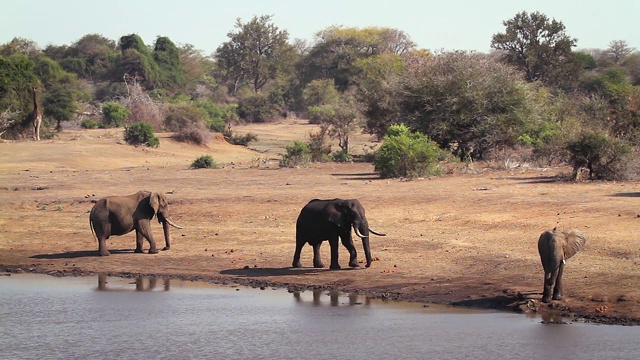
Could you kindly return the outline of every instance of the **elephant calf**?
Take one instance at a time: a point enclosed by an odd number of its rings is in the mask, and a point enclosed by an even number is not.
[[[538,242],[538,248],[545,275],[544,278],[543,295],[541,301],[546,303],[550,301],[550,298],[554,300],[562,300],[562,279],[565,260],[569,259],[584,247],[586,240],[583,234],[578,230],[572,230],[568,232],[559,231],[554,228],[552,231],[548,230],[542,233]],[[551,291],[553,286],[553,296],[551,298]]]
[[[179,229],[183,228],[170,221],[168,213],[168,203],[164,195],[147,191],[141,191],[127,196],[112,196],[103,198],[97,201],[90,212],[90,225],[92,232],[98,241],[99,253],[102,257],[110,255],[106,245],[106,240],[113,235],[123,235],[136,230],[136,253],[142,253],[144,238],[150,243],[149,253],[153,254],[158,252],[156,245],[151,232],[150,221],[157,215],[158,222],[163,224],[166,245],[163,250],[170,250],[170,240],[169,225]]]
[[[369,232],[379,236],[385,236],[385,234],[379,233],[369,228],[364,209],[357,199],[340,199],[324,200],[314,199],[304,206],[299,215],[296,225],[296,246],[292,266],[298,268],[302,266],[300,262],[301,249],[307,243],[313,247],[313,265],[317,268],[324,267],[320,255],[320,246],[324,240],[328,240],[331,248],[331,262],[330,269],[341,269],[338,260],[338,236],[348,250],[350,254],[349,266],[358,268],[357,253],[352,239],[351,230],[352,226],[357,236],[362,239],[366,260],[366,267],[370,266],[372,261],[369,244]]]

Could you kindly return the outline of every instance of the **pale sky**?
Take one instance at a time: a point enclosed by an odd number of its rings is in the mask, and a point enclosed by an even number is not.
[[[110,0],[104,1],[82,0],[1,0],[0,31],[0,43],[6,43],[16,36],[36,41],[42,49],[50,44],[58,45],[71,44],[86,34],[97,33],[117,41],[121,36],[136,33],[149,45],[153,44],[157,36],[167,36],[177,44],[192,44],[208,55],[228,39],[227,32],[235,31],[234,26],[237,17],[246,23],[255,15],[273,15],[272,21],[279,29],[289,31],[290,40],[297,38],[311,41],[316,32],[332,25],[361,28],[370,26],[389,27],[404,31],[421,48],[432,50],[471,50],[489,52],[492,34],[505,31],[502,21],[512,18],[519,11],[540,12],[563,23],[569,36],[578,38],[577,49],[599,48],[606,49],[612,40],[625,40],[629,46],[640,50],[640,0],[533,0],[529,1],[507,0],[446,0],[440,1],[416,0],[320,0],[225,0]]]

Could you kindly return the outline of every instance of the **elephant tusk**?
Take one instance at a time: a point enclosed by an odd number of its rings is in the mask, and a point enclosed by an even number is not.
[[[386,234],[377,232],[371,229],[369,229],[370,232],[376,235],[381,236],[386,236]]]
[[[354,227],[355,232],[358,237],[363,238],[368,237],[363,235],[362,235],[356,227]]]
[[[183,227],[175,224],[169,219],[167,217],[166,221],[168,224],[178,229],[183,229]]]

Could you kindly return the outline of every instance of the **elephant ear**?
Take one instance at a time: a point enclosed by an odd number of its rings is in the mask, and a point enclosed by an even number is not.
[[[344,219],[345,215],[340,211],[337,205],[329,207],[328,212],[328,220],[336,225],[340,227],[344,224]]]
[[[160,204],[159,199],[159,194],[154,192],[150,194],[149,201],[150,206],[153,210],[154,214],[156,214],[158,212]]]
[[[565,235],[564,258],[568,259],[575,255],[577,252],[581,251],[584,246],[586,242],[586,239],[582,233],[578,230],[571,230],[570,232],[563,234]]]

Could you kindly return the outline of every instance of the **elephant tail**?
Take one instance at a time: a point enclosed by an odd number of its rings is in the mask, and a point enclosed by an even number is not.
[[[91,222],[91,218],[89,221],[91,230],[93,236],[96,240],[97,242],[98,240],[98,239],[95,232],[92,221]]]

